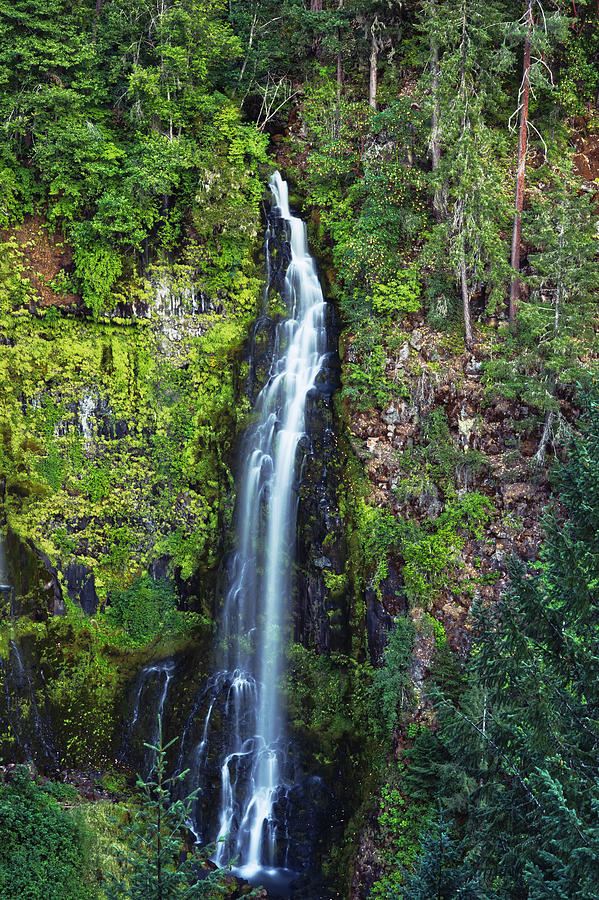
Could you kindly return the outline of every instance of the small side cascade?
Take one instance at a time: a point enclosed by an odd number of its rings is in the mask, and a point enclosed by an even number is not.
[[[85,393],[79,402],[79,425],[81,433],[83,437],[84,444],[86,449],[90,449],[93,444],[93,439],[94,435],[92,414],[95,412],[97,402],[95,397],[90,393]]]
[[[54,738],[49,720],[46,714],[41,712],[39,706],[31,676],[18,643],[14,639],[9,639],[9,659],[0,661],[0,668],[2,672],[8,722],[17,745],[27,762],[40,761],[51,768],[58,769],[58,756],[55,749]],[[24,705],[28,710],[27,716],[22,715]]]
[[[13,613],[12,608],[14,594],[14,589],[9,576],[5,547],[4,546],[4,537],[0,530],[0,602],[7,603],[8,609],[8,613],[11,617]]]
[[[175,661],[171,657],[145,667],[138,674],[134,689],[131,716],[126,726],[120,754],[121,759],[128,758],[133,743],[139,743],[143,776],[149,776],[155,761],[155,752],[142,745],[146,743],[155,745],[158,739],[158,718],[163,716],[170,684],[175,672]]]
[[[148,311],[155,321],[158,330],[168,342],[176,343],[204,334],[206,330],[205,315],[223,311],[220,302],[209,298],[194,284],[191,272],[187,279],[168,272],[150,281],[150,290],[154,295]]]
[[[289,316],[274,325],[274,348],[266,381],[254,404],[255,422],[247,431],[242,442],[236,513],[236,550],[230,566],[229,585],[224,601],[219,645],[223,648],[224,667],[211,678],[201,703],[206,713],[200,740],[185,753],[186,764],[192,771],[194,788],[219,778],[218,813],[207,830],[196,815],[193,828],[205,840],[217,840],[214,860],[219,867],[233,863],[238,874],[256,883],[270,884],[280,894],[298,873],[288,870],[290,795],[296,783],[295,762],[287,739],[279,685],[284,670],[283,651],[289,635],[288,613],[293,601],[295,536],[297,524],[298,486],[303,456],[309,447],[305,419],[306,401],[325,363],[327,348],[325,303],[314,260],[309,253],[305,223],[290,213],[287,184],[277,171],[269,181],[274,203],[266,241],[267,297],[272,274],[268,248],[271,224],[287,234],[286,255],[288,259],[282,295]],[[212,733],[216,709],[220,728]]]

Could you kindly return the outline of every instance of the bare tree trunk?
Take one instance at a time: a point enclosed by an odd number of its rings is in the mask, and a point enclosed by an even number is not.
[[[252,48],[256,24],[257,22],[257,13],[255,13],[252,20],[248,42],[248,50],[244,59],[239,75],[238,81],[240,82],[243,78],[247,65],[251,48]]]
[[[431,87],[433,105],[431,127],[431,163],[433,172],[439,168],[441,160],[441,139],[439,85],[439,56],[438,45],[435,37],[431,37],[430,49],[431,57],[432,82]],[[447,211],[447,205],[445,191],[442,186],[436,186],[433,202],[433,207],[436,218],[440,221],[446,217]],[[433,15],[436,15],[436,3],[432,1]]]
[[[379,21],[375,18],[371,26],[371,43],[370,62],[369,85],[369,104],[375,111],[377,107],[376,101],[378,82],[378,63],[379,45],[376,36],[376,26]]]
[[[544,426],[539,446],[533,460],[535,467],[539,467],[544,464],[547,447],[551,439],[553,427],[554,413],[552,410],[547,410],[545,415]]]
[[[312,44],[312,51],[318,60],[320,61],[322,57],[321,39],[321,35],[316,35]],[[323,8],[323,0],[310,0],[310,11],[316,13],[322,12]]]
[[[343,69],[342,64],[341,41],[341,31],[338,27],[337,32],[338,47],[337,56],[336,80],[337,84],[337,93],[338,113],[339,111],[339,105],[342,93],[343,85]],[[339,10],[343,9],[344,0],[339,0],[337,9]]]
[[[95,43],[97,37],[98,23],[99,18],[102,8],[103,0],[96,0],[95,14],[95,18],[92,37],[92,42]]]
[[[559,240],[558,269],[555,298],[554,323],[554,339],[558,336],[560,324],[560,315],[562,288],[563,248],[564,228],[563,221],[559,229]],[[547,447],[550,441],[553,437],[553,425],[555,418],[555,414],[553,410],[548,409],[545,415],[544,426],[538,449],[533,461],[535,466],[539,467],[544,464]],[[549,377],[549,393],[552,398],[555,398],[556,380],[555,374]]]
[[[467,280],[465,253],[464,247],[462,242],[462,248],[459,271],[460,270],[461,293],[462,297],[464,322],[465,328],[465,342],[468,349],[472,348],[474,342],[470,304],[470,298]]]
[[[519,271],[520,267],[520,251],[522,216],[526,162],[527,144],[528,115],[530,87],[531,47],[531,36],[533,24],[533,0],[526,0],[526,33],[524,49],[523,77],[516,181],[515,206],[511,252],[512,277],[510,290],[509,309],[509,319],[511,327],[515,327],[517,318],[520,289]]]
[[[440,112],[439,89],[439,59],[438,46],[436,40],[432,37],[431,42],[432,93],[433,105],[431,129],[431,158],[433,171],[438,170],[441,160],[440,133]]]

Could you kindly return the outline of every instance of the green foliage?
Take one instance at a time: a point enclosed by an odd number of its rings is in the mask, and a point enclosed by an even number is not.
[[[136,265],[133,253],[152,248],[169,251],[182,245],[190,208],[195,212],[206,260],[226,277],[232,278],[231,263],[247,262],[248,240],[255,234],[262,183],[256,178],[256,165],[265,162],[265,138],[252,126],[240,124],[238,109],[221,92],[228,66],[237,59],[241,48],[226,19],[226,4],[199,0],[177,0],[161,11],[148,4],[134,10],[129,0],[99,4],[96,13],[55,0],[46,6],[36,0],[18,0],[1,6],[0,102],[3,126],[0,132],[0,166],[3,173],[0,218],[5,226],[42,205],[51,221],[65,230],[74,247],[75,279],[85,302],[95,315],[113,307],[118,281]],[[203,184],[221,182],[223,202],[215,216],[205,206],[206,199],[218,202],[218,195],[204,198]],[[223,256],[224,242],[232,252]]]
[[[84,838],[68,812],[62,809],[59,800],[68,799],[58,785],[51,785],[46,788],[37,785],[28,771],[24,770],[0,787],[0,896],[26,898],[33,900],[86,900],[96,893],[83,879],[84,860],[83,856]]]
[[[95,317],[99,315],[101,311],[111,307],[109,300],[113,288],[122,271],[122,260],[119,252],[96,245],[90,248],[79,245],[76,247],[75,260],[78,276],[80,280],[82,294],[91,307]]]
[[[111,593],[108,620],[124,628],[134,645],[142,645],[154,639],[160,635],[183,630],[183,616],[177,609],[175,591],[171,582],[161,579],[154,581],[147,574],[126,589]]]
[[[451,840],[440,817],[426,833],[422,842],[422,854],[418,869],[406,883],[401,895],[404,900],[459,900],[499,900],[494,891],[486,889],[474,863],[469,859],[464,860],[463,850],[455,840]]]
[[[481,896],[546,896],[547,887],[558,896],[595,896],[597,877],[596,833],[597,771],[593,752],[597,701],[594,656],[597,571],[597,520],[599,508],[599,415],[593,402],[582,435],[571,442],[569,459],[559,475],[559,504],[548,511],[544,523],[545,536],[538,562],[528,570],[514,564],[509,591],[492,610],[475,610],[475,649],[468,665],[466,690],[445,695],[438,688],[431,691],[440,730],[408,763],[407,774],[421,791],[433,788],[443,804],[454,813],[452,829],[459,844],[459,856],[450,856],[442,880],[443,896],[452,897],[459,874],[458,858],[475,861]],[[440,848],[431,837],[422,863],[421,882]]]
[[[403,886],[407,872],[413,871],[420,851],[420,838],[423,831],[429,824],[432,817],[432,812],[429,804],[414,802],[413,798],[404,796],[398,787],[392,782],[382,787],[378,821],[385,875],[373,884],[371,896],[380,900],[394,900],[398,897],[403,897]]]
[[[285,690],[288,700],[291,723],[301,736],[312,745],[318,763],[323,766],[336,768],[342,756],[345,763],[351,766],[348,777],[364,777],[368,754],[374,752],[374,747],[368,747],[372,735],[370,682],[372,671],[368,664],[359,664],[352,658],[339,653],[323,656],[298,644],[291,644],[288,653],[289,664],[285,678]]]
[[[407,709],[412,698],[411,685],[409,672],[415,641],[415,626],[409,617],[402,617],[395,620],[394,626],[388,637],[388,641],[384,656],[383,666],[374,672],[372,686],[372,704],[374,712],[375,729],[378,735],[389,739],[397,724],[398,711]]]
[[[375,284],[373,288],[372,299],[373,308],[376,314],[388,319],[400,319],[411,313],[419,311],[420,307],[420,285],[417,273],[414,269],[408,269],[398,274],[398,276],[389,283]]]
[[[491,499],[478,491],[464,493],[458,500],[451,500],[439,518],[439,524],[446,524],[453,528],[461,527],[467,530],[479,539],[485,536],[485,527],[496,512],[495,505]]]
[[[416,531],[413,538],[405,541],[403,546],[404,566],[403,571],[406,593],[412,601],[424,605],[430,605],[443,589],[449,588],[460,565],[460,554],[464,541],[450,524],[442,524],[432,533],[427,533],[420,530]]]
[[[429,624],[433,631],[435,639],[435,645],[437,650],[439,650],[446,646],[447,640],[447,636],[443,625],[428,613],[425,613],[425,621]],[[411,735],[409,736],[413,737],[416,735]]]
[[[238,321],[206,316],[206,335],[179,348],[173,358],[162,351],[160,328],[83,322],[61,316],[34,327],[28,313],[13,317],[4,305],[1,316],[10,343],[2,347],[0,374],[7,386],[0,416],[0,457],[7,482],[7,515],[14,532],[33,541],[56,563],[64,564],[76,556],[96,571],[96,589],[104,597],[107,584],[117,580],[126,586],[156,557],[169,554],[187,578],[199,568],[209,570],[218,559],[223,523],[228,521],[232,510],[230,465],[234,439],[247,403],[239,397],[242,385],[240,353],[246,328]],[[88,436],[82,436],[82,401],[94,406],[88,414]]]
[[[358,505],[358,528],[360,540],[366,564],[369,569],[374,566],[374,572],[372,583],[375,590],[380,592],[380,584],[388,575],[388,559],[390,555],[398,552],[404,531],[403,523],[397,521],[391,512],[370,505],[361,500]]]
[[[531,253],[530,299],[522,303],[518,339],[508,341],[497,358],[485,364],[484,377],[487,394],[493,396],[518,397],[537,411],[537,417],[557,410],[556,393],[564,389],[572,390],[578,382],[589,384],[597,350],[595,297],[597,237],[592,206],[567,161],[560,160],[559,164],[543,166],[535,175],[535,198],[522,226],[535,245],[535,252]]]

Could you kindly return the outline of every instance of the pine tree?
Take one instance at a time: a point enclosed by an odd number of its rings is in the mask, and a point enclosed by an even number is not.
[[[430,88],[432,174],[430,179],[437,222],[425,253],[425,258],[437,268],[446,268],[448,260],[461,295],[466,345],[471,348],[475,340],[471,312],[472,293],[484,287],[492,304],[502,285],[508,272],[502,229],[507,219],[507,207],[500,174],[494,161],[497,140],[488,127],[483,113],[495,89],[495,79],[500,63],[492,38],[500,26],[500,9],[494,4],[471,0],[428,0],[421,25],[424,40],[430,49],[431,75],[422,86]]]
[[[191,805],[197,794],[197,790],[183,799],[172,800],[173,787],[186,777],[188,770],[170,777],[166,777],[166,755],[175,740],[163,745],[162,723],[159,717],[157,743],[144,745],[155,753],[155,765],[147,781],[138,776],[137,786],[141,793],[140,804],[131,824],[125,828],[125,837],[129,849],[125,851],[114,848],[121,873],[119,877],[112,875],[106,890],[107,900],[187,900],[193,898],[213,900],[225,895],[221,875],[212,873],[197,880],[204,860],[203,854],[185,855],[184,838],[190,816]]]
[[[536,460],[540,465],[544,460],[546,449],[556,429],[555,422],[559,407],[555,399],[556,389],[579,379],[582,366],[580,361],[596,343],[594,324],[596,320],[593,291],[597,285],[596,260],[598,245],[594,207],[567,159],[560,162],[559,168],[546,167],[537,174],[537,183],[541,189],[533,198],[531,212],[525,220],[529,233],[534,236],[535,252],[528,256],[534,274],[529,280],[534,289],[531,303],[521,303],[521,323],[533,339],[532,344],[539,356],[540,378],[535,378],[535,387],[539,392],[538,407],[545,412],[545,421]]]
[[[423,753],[416,754],[414,771],[407,778],[430,790],[436,780],[438,797],[451,814],[465,857],[476,861],[482,884],[509,898],[595,898],[599,881],[599,856],[597,852],[597,811],[599,807],[599,531],[599,406],[591,402],[582,434],[571,442],[569,458],[559,477],[559,502],[544,517],[544,539],[537,564],[529,569],[514,563],[509,590],[492,609],[474,609],[474,650],[469,665],[469,687],[456,704],[438,692],[432,694],[438,724],[429,770]],[[442,848],[438,846],[428,862],[438,858]]]
[[[459,900],[497,900],[496,895],[484,888],[470,861],[464,858],[463,849],[456,841],[451,839],[440,814],[436,822],[423,839],[422,854],[418,871],[411,877],[402,893],[402,900]]]
[[[565,37],[565,21],[559,12],[546,13],[540,0],[526,0],[524,13],[521,19],[510,29],[517,40],[523,40],[523,61],[522,78],[518,95],[519,130],[516,167],[516,178],[514,212],[511,248],[511,262],[512,272],[509,303],[509,320],[512,327],[516,324],[520,295],[520,249],[526,175],[526,163],[530,125],[529,120],[529,104],[532,84],[548,87],[553,85],[551,73],[547,66],[547,60],[550,56],[554,42]],[[537,5],[541,14],[535,16]]]

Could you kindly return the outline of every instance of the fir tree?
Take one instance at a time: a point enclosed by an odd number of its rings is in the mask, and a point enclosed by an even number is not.
[[[409,776],[417,788],[430,790],[436,780],[438,797],[453,815],[464,853],[476,862],[483,885],[511,898],[596,898],[599,862],[597,851],[597,810],[599,806],[599,613],[599,408],[592,403],[582,434],[571,442],[569,459],[559,476],[559,503],[548,512],[544,521],[545,536],[537,564],[529,569],[514,563],[509,591],[492,609],[475,609],[475,649],[469,664],[469,687],[456,704],[438,691],[432,694],[438,725],[429,768],[421,751]]]
[[[484,116],[484,111],[496,89],[495,80],[503,59],[497,52],[491,36],[500,28],[500,8],[493,3],[483,3],[478,0],[436,0],[425,5],[421,26],[424,39],[430,48],[432,77],[424,79],[430,88],[432,173],[431,184],[437,221],[425,252],[425,258],[437,268],[446,268],[448,259],[461,295],[466,344],[469,348],[475,341],[471,311],[472,294],[484,286],[491,302],[495,302],[507,274],[506,251],[501,233],[507,219],[507,207],[499,171],[496,164],[497,139],[489,129]]]
[[[463,850],[456,841],[451,839],[440,815],[424,839],[422,845],[422,854],[418,871],[411,877],[402,893],[402,900],[459,900],[497,900],[496,895],[484,888],[479,877],[475,873],[471,862],[464,858]]]
[[[155,755],[155,765],[147,781],[138,776],[137,785],[141,793],[140,804],[131,824],[125,828],[125,836],[129,849],[125,851],[115,848],[121,876],[112,876],[106,890],[107,900],[187,900],[193,898],[214,900],[223,895],[222,876],[212,873],[204,877],[200,870],[204,861],[203,854],[185,854],[185,834],[190,816],[191,805],[198,792],[194,791],[184,799],[172,800],[173,787],[184,779],[189,770],[170,777],[166,777],[166,755],[175,740],[163,745],[162,723],[159,717],[157,745],[145,744]]]

